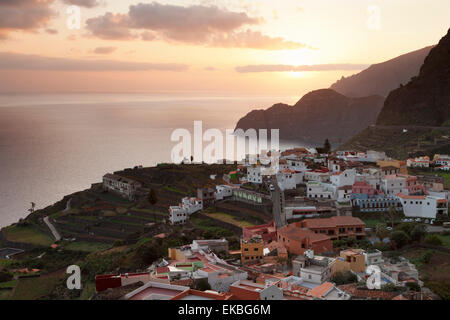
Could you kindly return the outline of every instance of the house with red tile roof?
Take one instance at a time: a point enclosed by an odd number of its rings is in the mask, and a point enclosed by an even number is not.
[[[333,247],[331,239],[326,235],[315,232],[306,228],[302,228],[298,223],[293,223],[280,228],[277,231],[277,241],[285,247],[289,253],[298,255],[303,254],[306,250],[311,249],[318,253],[326,252],[331,251]]]
[[[242,230],[242,237],[247,240],[255,237],[256,236],[261,236],[265,244],[266,243],[276,240],[276,230],[275,221],[268,222],[270,223],[255,226],[245,227]]]
[[[267,286],[254,282],[247,280],[241,280],[237,281],[230,286],[230,293],[234,296],[239,300],[283,300],[283,291],[275,285],[271,285]]]
[[[302,221],[297,223],[299,227],[308,229],[312,231],[317,234],[329,236],[333,240],[337,240],[352,237],[358,239],[358,240],[366,238],[365,229],[365,225],[363,221],[358,218],[349,216],[336,216],[328,218],[306,219]]]

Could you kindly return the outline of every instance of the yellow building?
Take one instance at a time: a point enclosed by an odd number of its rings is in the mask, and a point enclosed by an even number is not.
[[[256,262],[262,259],[263,259],[264,254],[263,253],[264,243],[260,235],[259,237],[255,237],[251,239],[247,240],[242,239],[241,242],[241,261],[244,265],[245,264],[253,262]]]
[[[377,166],[382,167],[388,167],[390,166],[395,167],[400,169],[400,174],[408,174],[407,164],[406,161],[395,160],[393,159],[391,160],[377,160],[376,162]]]
[[[344,250],[340,252],[340,256],[336,260],[335,271],[340,272],[353,271],[358,273],[361,272],[365,272],[366,269],[365,262],[364,250],[360,249],[347,249],[349,250]]]

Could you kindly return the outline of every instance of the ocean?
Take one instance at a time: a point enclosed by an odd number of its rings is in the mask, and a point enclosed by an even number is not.
[[[202,120],[204,129],[216,128],[225,133],[225,129],[233,129],[240,117],[255,109],[265,109],[279,102],[294,104],[299,97],[237,97],[185,94],[170,94],[0,94],[0,228],[15,222],[27,215],[31,202],[35,202],[38,210],[60,200],[66,195],[89,188],[92,183],[100,182],[104,174],[138,165],[153,166],[161,162],[171,162],[171,148],[177,143],[170,141],[171,132],[178,128],[185,128],[192,132],[194,120]]]

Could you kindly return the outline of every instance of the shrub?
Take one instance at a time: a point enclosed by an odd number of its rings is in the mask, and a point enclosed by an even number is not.
[[[425,225],[421,224],[417,224],[419,225],[414,226],[410,233],[411,239],[415,241],[422,241],[422,240],[426,235],[426,229]]]
[[[408,235],[405,231],[399,230],[395,231],[391,234],[391,242],[392,240],[399,249],[409,243],[410,239]]]
[[[391,283],[388,283],[381,286],[381,291],[387,292],[391,292],[396,291],[396,287],[395,284]]]
[[[332,281],[338,285],[348,284],[351,283],[355,283],[358,281],[357,276],[353,273],[349,271],[345,272],[337,272],[334,277]]]
[[[425,243],[432,245],[434,245],[438,246],[442,245],[442,240],[436,235],[427,235],[425,238]]]
[[[119,247],[124,245],[124,241],[122,240],[115,240],[113,244],[114,247]]]
[[[0,272],[0,283],[3,282],[7,282],[13,279],[13,275],[7,272]]]
[[[373,245],[373,248],[381,251],[390,251],[392,249],[390,245],[386,243],[380,242],[378,242]]]
[[[196,282],[195,289],[201,291],[211,290],[211,287],[207,280],[208,279],[200,279],[200,280]]]
[[[419,287],[418,283],[414,282],[408,282],[407,284],[406,282],[406,287],[407,287],[412,290],[418,292],[420,291],[420,285]]]
[[[430,262],[432,257],[434,254],[434,252],[432,251],[427,251],[427,253],[426,251],[422,257],[422,262],[426,264]]]

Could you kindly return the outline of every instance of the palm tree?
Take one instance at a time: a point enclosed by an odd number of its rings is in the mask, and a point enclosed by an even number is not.
[[[395,216],[397,212],[394,206],[392,204],[387,212],[388,216],[388,217],[391,221],[391,226],[393,230],[394,226]]]

